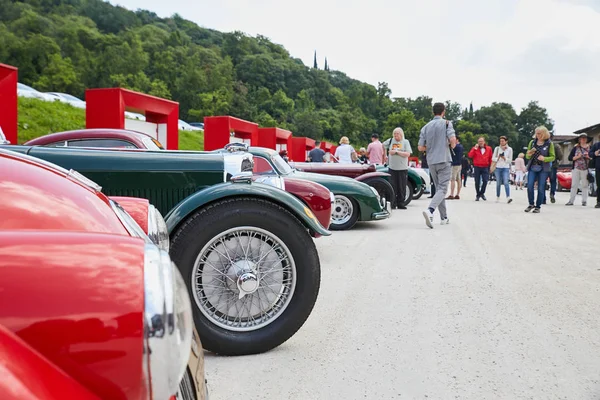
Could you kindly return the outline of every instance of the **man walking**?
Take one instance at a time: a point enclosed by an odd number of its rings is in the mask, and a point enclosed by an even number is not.
[[[371,164],[384,164],[386,160],[385,151],[383,145],[379,140],[379,136],[376,134],[372,134],[371,138],[372,142],[368,145],[367,150],[367,156]]]
[[[433,229],[433,220],[434,212],[438,207],[441,219],[441,224],[445,225],[449,223],[445,200],[451,175],[451,161],[452,161],[450,149],[454,149],[456,144],[456,136],[451,122],[444,119],[445,111],[445,107],[443,103],[434,103],[433,108],[434,118],[421,129],[418,145],[419,151],[427,151],[427,161],[432,178],[436,188],[436,192],[427,210],[423,211],[426,224],[429,228]]]
[[[461,145],[458,137],[456,137],[456,147],[451,151],[452,163],[451,184],[450,195],[447,199],[451,200],[453,199],[460,200],[460,192],[462,187],[461,183],[462,161],[464,150],[463,146]],[[457,188],[456,195],[453,195],[456,186]]]
[[[310,151],[308,155],[308,161],[311,162],[324,162],[325,151],[320,148],[320,141],[315,141],[315,148],[311,150]]]
[[[412,153],[412,149],[409,141],[405,139],[403,130],[398,126],[393,132],[393,137],[384,142],[383,146],[387,149],[389,154],[388,161],[389,172],[391,175],[391,181],[396,197],[395,206],[399,209],[408,209],[405,205],[407,183],[408,177],[408,159]]]
[[[595,169],[595,177],[597,189],[597,202],[594,208],[600,208],[600,150],[600,142],[596,142],[596,143],[592,145],[589,151],[589,155],[591,158],[591,164]]]
[[[480,137],[477,143],[469,152],[468,156],[473,159],[474,174],[476,194],[476,201],[479,201],[480,198],[486,201],[485,193],[489,177],[489,170],[492,160],[493,153],[491,147],[487,145],[484,138]]]

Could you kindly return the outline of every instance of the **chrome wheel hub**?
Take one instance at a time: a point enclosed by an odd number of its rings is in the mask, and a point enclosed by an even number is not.
[[[210,240],[198,255],[192,275],[192,284],[194,300],[202,313],[213,323],[228,330],[239,331],[249,331],[261,328],[271,323],[281,315],[291,301],[296,283],[296,268],[291,252],[283,242],[271,232],[256,227],[236,227],[220,234]]]
[[[336,224],[342,224],[347,223],[351,219],[353,212],[353,205],[351,200],[344,196],[335,195],[335,202],[332,208],[332,222]]]

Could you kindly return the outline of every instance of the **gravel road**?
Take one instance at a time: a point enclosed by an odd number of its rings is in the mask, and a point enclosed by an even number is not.
[[[558,193],[556,204],[547,204],[539,215],[523,213],[527,203],[525,190],[514,193],[513,204],[495,203],[495,183],[487,191],[488,202],[475,202],[473,184],[470,179],[461,200],[449,202],[450,226],[440,226],[438,214],[433,231],[426,227],[421,213],[428,203],[425,197],[410,204],[407,210],[395,210],[387,221],[359,224],[355,229],[316,240],[321,258],[322,282],[318,301],[308,321],[295,336],[279,348],[263,355],[228,358],[206,354],[206,371],[212,400],[253,399],[600,399],[600,269],[598,243],[600,236],[600,210],[593,209],[594,199],[584,209],[579,196],[575,207],[565,207],[569,193]]]

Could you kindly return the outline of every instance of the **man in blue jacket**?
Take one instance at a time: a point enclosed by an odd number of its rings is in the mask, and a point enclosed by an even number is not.
[[[600,190],[597,189],[600,187],[600,141],[592,145],[590,149],[589,154],[591,158],[591,164],[595,169],[595,176],[597,191],[597,202],[594,208],[600,208]]]

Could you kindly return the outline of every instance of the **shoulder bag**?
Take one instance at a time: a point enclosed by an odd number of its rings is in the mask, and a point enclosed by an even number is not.
[[[495,171],[497,163],[497,161],[492,161],[492,164],[491,162],[489,173],[493,173]],[[499,153],[499,147],[497,146],[494,151],[494,153],[493,157],[496,158],[497,158],[497,154]]]

